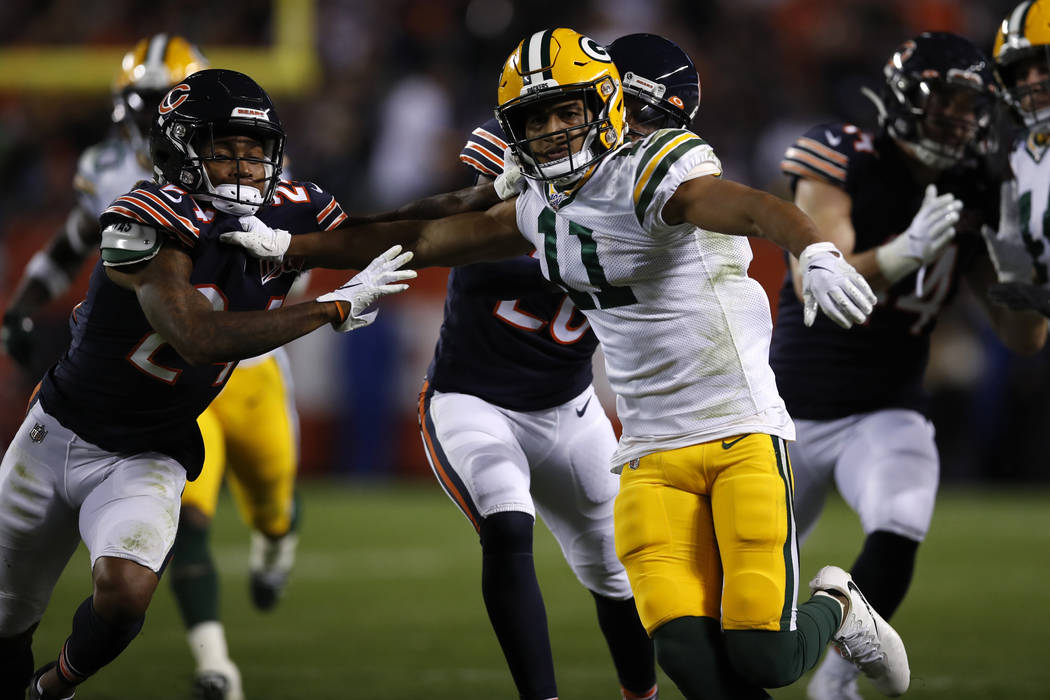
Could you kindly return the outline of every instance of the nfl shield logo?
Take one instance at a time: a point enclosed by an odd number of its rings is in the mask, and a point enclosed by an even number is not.
[[[29,433],[29,436],[32,442],[37,443],[41,443],[46,436],[48,431],[46,429],[43,424],[35,424]]]

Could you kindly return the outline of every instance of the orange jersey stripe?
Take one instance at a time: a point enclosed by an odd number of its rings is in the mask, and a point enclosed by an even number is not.
[[[822,159],[798,148],[792,147],[787,150],[785,157],[786,159],[802,163],[822,172],[834,179],[844,182],[846,178],[846,170],[833,165]]]
[[[199,237],[199,230],[191,221],[180,215],[157,196],[146,190],[135,190],[130,194],[136,194],[145,196],[156,203],[173,216],[197,237]]]
[[[823,174],[812,170],[795,162],[784,160],[780,166],[782,171],[808,179],[818,180],[830,184],[838,186],[842,184],[841,182],[834,180]]]
[[[131,198],[128,194],[115,201],[125,201],[138,207],[147,213],[166,231],[170,233],[175,233],[180,239],[191,247],[195,246],[195,239],[191,238],[146,202]],[[142,221],[147,224],[150,222]]]
[[[504,165],[502,154],[497,154],[474,142],[469,142],[465,145],[464,150],[469,149],[475,150],[485,157],[491,160],[502,168]]]
[[[504,141],[500,139],[490,132],[479,127],[472,132],[472,134],[491,143],[502,151],[506,149],[508,144]]]
[[[499,176],[496,172],[476,159],[461,153],[459,158],[462,162],[475,168],[478,170],[494,177]]]
[[[425,446],[431,463],[445,488],[471,522],[477,531],[480,531],[480,524],[473,516],[465,498],[455,486],[453,482],[448,476],[433,444],[433,439],[428,430],[425,409],[425,399],[429,383],[425,381],[421,390],[418,406],[419,423]]]
[[[849,160],[847,156],[813,139],[805,137],[802,137],[797,140],[796,144],[814,152],[818,155],[833,161],[843,166],[847,165]]]
[[[344,213],[340,213],[340,215],[329,225],[324,229],[327,231],[333,230],[335,228],[342,222],[347,219],[347,215]]]
[[[334,197],[329,204],[317,214],[317,218],[318,222],[322,221],[337,205],[337,202]]]

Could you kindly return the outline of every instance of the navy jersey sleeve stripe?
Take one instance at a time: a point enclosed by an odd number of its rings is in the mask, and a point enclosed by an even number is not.
[[[135,219],[147,225],[155,226],[160,230],[170,235],[174,234],[185,244],[192,248],[195,244],[198,237],[186,233],[181,227],[174,225],[156,209],[147,203],[132,199],[130,195],[125,195],[116,200],[103,214],[114,214]]]
[[[781,164],[781,171],[790,176],[797,176],[812,179],[817,179],[835,184],[846,185],[846,169],[830,162],[816,155],[810,151],[793,146],[788,149]]]
[[[478,127],[470,135],[459,156],[460,161],[483,174],[495,177],[502,173],[504,168],[503,153],[507,145],[505,141],[484,127]]]
[[[180,215],[160,198],[155,194],[144,189],[136,189],[130,194],[146,198],[174,218],[186,231],[195,237],[199,237],[199,228],[193,224],[190,220]]]
[[[329,204],[320,211],[316,217],[318,223],[325,231],[330,230],[336,227],[345,220],[347,216],[340,206],[334,196]]]

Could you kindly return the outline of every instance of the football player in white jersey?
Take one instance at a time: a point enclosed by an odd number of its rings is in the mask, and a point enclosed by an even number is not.
[[[1015,179],[1003,186],[1001,220],[998,238],[1005,243],[998,247],[1007,275],[1000,275],[1000,283],[990,290],[991,297],[1015,309],[1031,308],[1050,318],[1050,233],[1046,225],[1050,202],[1050,131],[1050,3],[1046,0],[1026,0],[1017,5],[1000,24],[993,48],[993,57],[1010,104],[1024,123],[1025,131],[1013,146],[1010,163]],[[1011,258],[1011,251],[1022,251]]]
[[[286,351],[282,348],[240,363],[221,394],[198,419],[206,449],[206,464],[199,478],[188,483],[183,493],[179,528],[167,574],[187,632],[187,641],[196,663],[194,694],[207,700],[241,700],[243,693],[239,670],[229,656],[219,612],[219,581],[207,538],[227,464],[230,468],[230,485],[244,520],[252,526],[250,557],[252,601],[263,611],[272,607],[283,590],[293,563],[297,541],[298,503],[292,499],[298,460],[298,419],[292,399],[292,387]],[[3,320],[2,345],[28,371],[35,360],[31,316],[65,291],[84,263],[98,250],[100,238],[99,216],[112,201],[132,188],[137,181],[154,179],[149,151],[149,126],[162,96],[175,84],[209,64],[197,48],[182,37],[157,34],[139,41],[124,57],[113,88],[113,131],[104,141],[87,149],[79,159],[74,185],[78,199],[63,228],[45,249],[33,255]]]
[[[616,551],[626,568],[642,622],[655,641],[658,662],[688,698],[768,698],[764,688],[790,684],[815,663],[832,638],[889,694],[903,693],[911,678],[901,637],[873,613],[846,571],[826,566],[809,585],[815,596],[797,606],[798,562],[786,446],[795,434],[767,361],[771,324],[768,304],[760,285],[745,274],[752,255],[745,235],[765,236],[801,258],[808,322],[822,310],[845,328],[864,322],[876,301],[869,287],[799,209],[777,198],[721,178],[721,166],[711,147],[691,132],[667,128],[625,145],[624,102],[619,73],[604,48],[569,28],[540,31],[522,41],[504,64],[499,84],[497,115],[528,184],[521,196],[483,212],[430,221],[346,228],[328,234],[295,237],[285,253],[353,266],[383,243],[404,242],[415,251],[420,265],[449,265],[539,251],[543,276],[565,288],[599,337],[624,430],[610,464],[622,477],[614,509]],[[255,233],[226,235],[259,254]]]

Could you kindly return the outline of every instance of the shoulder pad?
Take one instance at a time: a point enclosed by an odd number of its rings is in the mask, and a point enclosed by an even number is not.
[[[128,219],[169,232],[179,238],[183,243],[191,248],[195,246],[200,234],[200,230],[193,219],[191,198],[181,190],[163,189],[154,183],[141,182],[136,188],[124,195],[115,199],[103,213],[102,219],[114,214],[117,218]]]
[[[781,163],[781,171],[789,177],[813,179],[845,188],[850,161],[860,153],[874,153],[874,143],[871,135],[850,124],[829,124],[813,127],[788,148]]]
[[[661,184],[668,180],[668,176],[677,165],[688,165],[688,169],[678,174],[682,175],[705,162],[710,162],[713,174],[721,174],[721,165],[710,146],[702,139],[691,131],[680,129],[663,129],[655,132],[641,141],[637,149],[631,148],[630,153],[635,159],[633,171],[633,198],[636,206],[640,211],[646,208]]]
[[[303,207],[308,207],[303,214],[308,211],[313,213],[318,227],[322,230],[330,230],[340,225],[346,220],[347,216],[333,195],[313,182],[286,180],[282,180],[276,188],[273,201],[270,207],[281,207],[287,205]],[[298,219],[304,225],[309,223]],[[311,227],[307,230],[316,230]],[[290,225],[285,226],[291,230]]]
[[[104,264],[108,266],[121,266],[145,261],[155,256],[161,248],[161,237],[157,229],[130,220],[115,220],[103,227],[101,237],[101,256]]]
[[[504,152],[508,146],[504,132],[495,119],[490,119],[488,122],[474,129],[460,153],[459,160],[472,169],[477,173],[495,178],[502,173],[504,168]]]
[[[660,216],[663,206],[682,182],[693,177],[693,171],[703,168],[705,172],[695,174],[720,175],[723,167],[710,145],[694,133],[684,129],[661,129],[629,148],[627,165],[632,179],[632,195],[637,219],[644,228],[662,224]]]

